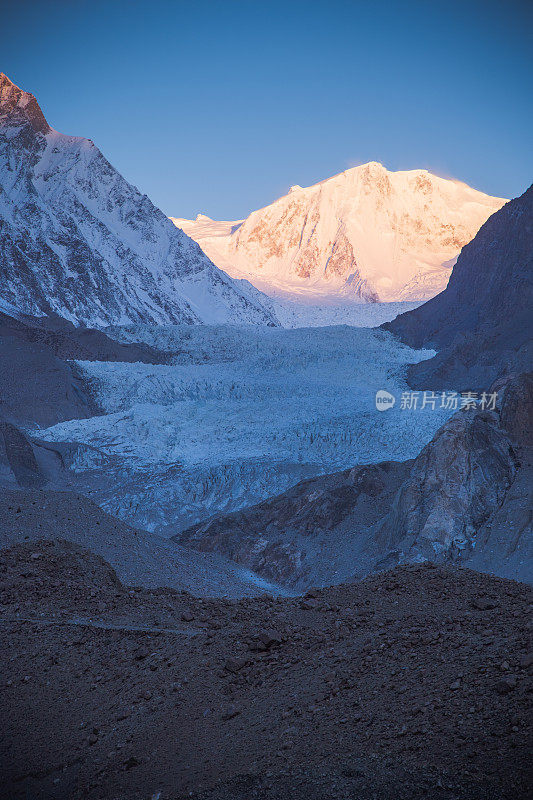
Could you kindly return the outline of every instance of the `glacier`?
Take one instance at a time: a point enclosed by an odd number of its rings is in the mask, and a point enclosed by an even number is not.
[[[408,390],[403,375],[407,364],[431,357],[434,351],[410,349],[382,330],[344,326],[288,329],[256,326],[165,326],[139,325],[108,328],[106,332],[121,341],[142,341],[170,354],[172,364],[77,362],[104,414],[87,419],[67,421],[34,433],[41,441],[71,443],[62,456],[79,489],[107,511],[139,527],[168,536],[217,512],[236,510],[285,490],[302,479],[364,463],[387,460],[402,460],[414,457],[452,412],[445,409],[406,410],[400,407],[401,392]],[[376,412],[375,395],[378,389],[386,389],[398,398],[395,407],[384,413]]]

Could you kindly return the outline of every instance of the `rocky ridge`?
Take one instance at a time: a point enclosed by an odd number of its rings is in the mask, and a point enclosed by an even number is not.
[[[531,397],[533,378],[531,374],[512,378],[502,392],[501,406],[494,411],[464,410],[457,412],[440,430],[413,461],[368,465],[302,482],[285,493],[254,506],[229,514],[220,514],[175,536],[175,541],[205,552],[219,552],[264,576],[301,590],[314,583],[327,585],[399,564],[425,561],[471,563],[492,572],[532,581],[533,545],[531,478],[533,455],[530,445],[533,427]]]
[[[533,363],[533,318],[531,312],[533,305],[533,185],[520,197],[512,200],[487,220],[473,240],[464,247],[453,269],[448,286],[443,292],[420,307],[401,315],[382,326],[413,347],[430,347],[439,351],[434,358],[409,368],[408,379],[413,387],[443,389],[452,386],[459,391],[488,391],[492,383],[514,373],[530,370]]]

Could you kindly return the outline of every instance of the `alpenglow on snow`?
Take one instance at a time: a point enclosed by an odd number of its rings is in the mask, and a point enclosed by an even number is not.
[[[174,223],[199,243],[212,261],[235,277],[245,278],[267,294],[317,301],[337,298],[367,301],[403,301],[426,300],[444,289],[461,248],[471,240],[488,217],[501,208],[505,200],[484,194],[458,181],[440,178],[424,170],[392,172],[376,161],[349,170],[309,187],[293,186],[289,192],[265,208],[255,211],[242,221],[218,222],[200,214],[195,221],[173,218]]]

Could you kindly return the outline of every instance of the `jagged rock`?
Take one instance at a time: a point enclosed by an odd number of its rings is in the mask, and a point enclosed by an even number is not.
[[[377,535],[386,550],[400,550],[399,561],[455,559],[463,552],[471,549],[478,529],[499,507],[516,473],[516,461],[508,437],[499,425],[497,416],[490,413],[464,411],[456,414],[443,426],[415,460],[408,479],[399,490],[390,513],[384,521]]]
[[[506,676],[500,680],[496,683],[494,687],[497,693],[502,695],[507,694],[515,689],[517,684],[517,679],[513,676]]]
[[[500,421],[502,426],[507,430],[512,440],[520,447],[533,445],[533,373],[512,376],[506,384],[501,405]]]
[[[228,721],[240,714],[240,709],[234,705],[230,705],[226,710],[222,712],[221,717],[222,721]]]
[[[498,601],[490,598],[480,598],[474,598],[472,602],[473,608],[484,611],[485,610],[491,610],[498,607]]]
[[[522,657],[520,661],[520,665],[521,669],[527,669],[533,666],[533,652]]]
[[[317,608],[318,608],[318,602],[312,598],[304,598],[300,603],[300,607],[304,610],[313,610]]]
[[[0,439],[3,439],[5,457],[18,486],[35,488],[42,486],[45,482],[45,478],[38,465],[32,445],[28,439],[17,427],[0,419]],[[0,446],[0,464],[2,460],[2,450]]]
[[[282,643],[283,637],[278,633],[271,629],[261,631],[258,635],[259,640],[263,643],[266,648],[270,648],[278,645]]]
[[[236,674],[246,666],[247,662],[246,658],[232,658],[227,660],[224,666],[225,670],[228,672]]]

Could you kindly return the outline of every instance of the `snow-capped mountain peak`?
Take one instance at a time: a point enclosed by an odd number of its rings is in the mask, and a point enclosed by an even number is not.
[[[90,140],[61,134],[50,128],[34,96],[18,88],[5,74],[0,75],[0,299],[23,312],[36,315],[54,312],[73,322],[94,326],[138,322],[165,324],[233,322],[277,324],[267,305],[263,305],[260,293],[241,281],[237,282],[216,267],[193,240],[174,227],[165,215],[119,174]]]
[[[193,221],[173,218],[174,223],[197,241],[214,262],[234,277],[244,277],[269,294],[290,294],[300,296],[344,296],[365,300],[406,300],[425,299],[444,289],[460,249],[472,239],[486,219],[505,203],[505,199],[488,196],[458,181],[439,177],[424,169],[392,172],[376,160],[344,171],[309,187],[295,186],[272,204],[252,213],[242,222]]]

